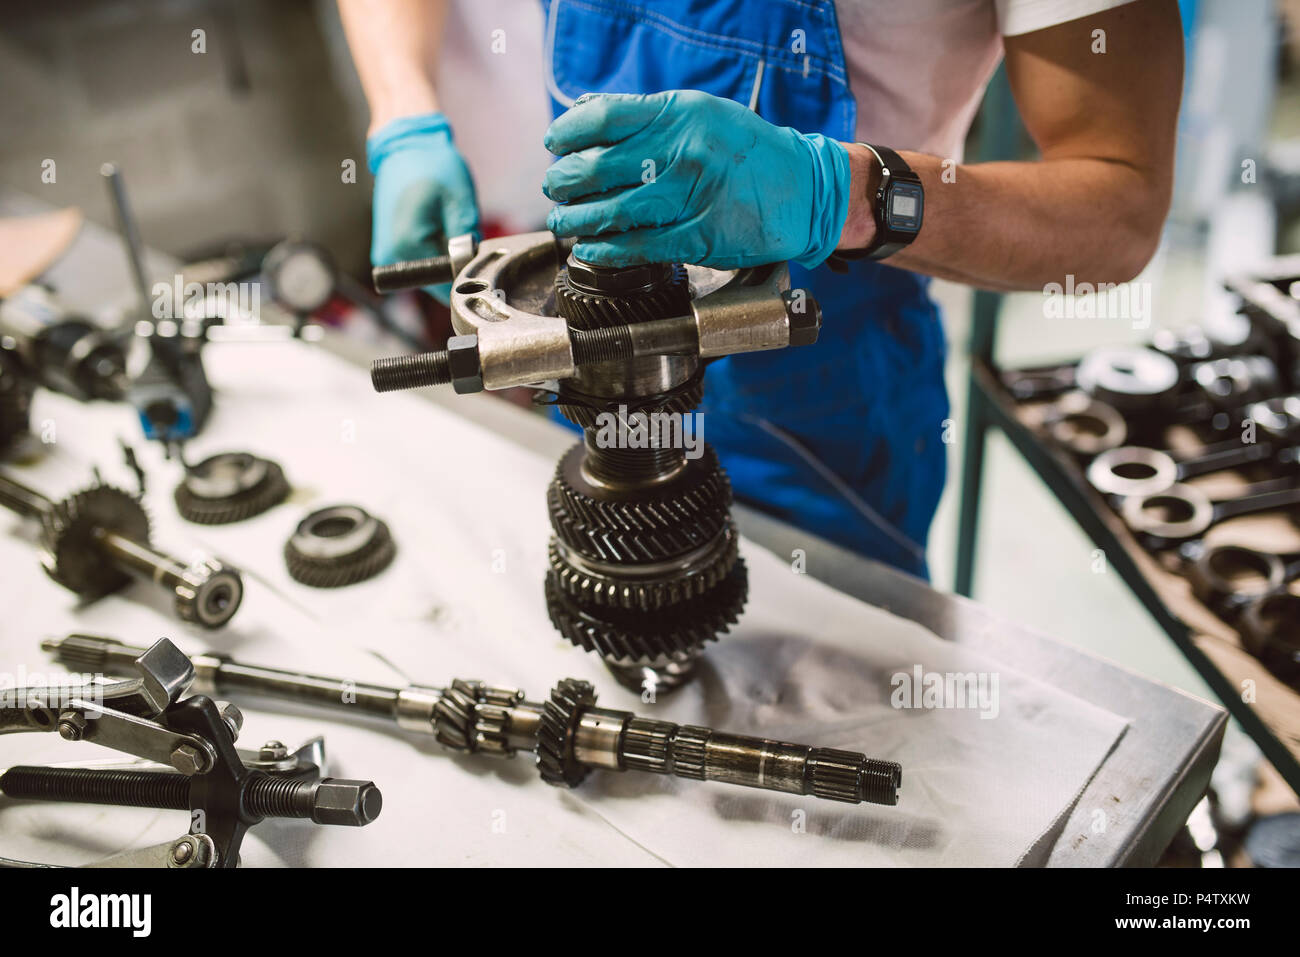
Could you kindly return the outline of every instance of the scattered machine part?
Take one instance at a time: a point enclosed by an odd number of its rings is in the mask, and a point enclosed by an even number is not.
[[[235,706],[200,695],[185,696],[195,675],[192,663],[169,641],[165,639],[119,663],[118,673],[133,676],[124,681],[18,688],[0,704],[0,733],[55,732],[68,741],[90,741],[151,763],[88,768],[17,766],[0,773],[0,791],[9,798],[204,811],[202,833],[187,833],[175,841],[119,854],[92,866],[194,868],[234,868],[246,830],[267,818],[300,818],[324,825],[364,826],[378,817],[383,798],[373,782],[322,777],[323,744],[317,738],[292,754],[278,742],[268,742],[256,753],[239,752],[235,747],[243,716]],[[0,866],[41,866],[1,858]]]
[[[17,357],[26,373],[38,384],[81,401],[100,399],[114,401],[124,398],[128,385],[125,349],[111,333],[86,319],[73,314],[46,288],[30,284],[0,302],[0,346]]]
[[[279,243],[269,251],[262,264],[262,277],[271,297],[294,315],[299,326],[331,299],[338,283],[338,272],[332,258],[324,248],[316,244],[296,239],[289,239]]]
[[[1300,505],[1300,487],[1293,477],[1260,482],[1245,488],[1240,495],[1232,498],[1213,500],[1197,487],[1177,483],[1160,492],[1130,496],[1122,499],[1120,513],[1127,525],[1153,548],[1160,549],[1201,537],[1213,526],[1234,517],[1265,511],[1288,510],[1293,520],[1297,518],[1296,508]]]
[[[174,498],[180,515],[191,522],[213,525],[238,522],[263,513],[286,499],[291,491],[280,466],[271,460],[243,452],[227,452],[213,455],[192,466],[186,466],[184,478],[174,491]]]
[[[136,410],[146,437],[160,442],[169,448],[198,434],[207,422],[213,406],[213,394],[202,359],[202,350],[207,340],[207,329],[215,320],[206,317],[153,322],[142,321],[137,324],[135,335],[146,343],[149,359],[143,370],[131,383],[128,398]]]
[[[372,383],[381,392],[450,382],[458,393],[546,383],[566,417],[584,430],[584,440],[561,459],[547,497],[553,531],[545,592],[552,623],[574,645],[599,653],[617,680],[629,687],[668,690],[687,680],[705,644],[734,625],[745,604],[749,581],[729,512],[732,490],[713,450],[704,445],[698,458],[685,455],[689,414],[701,401],[705,362],[715,357],[815,343],[822,320],[815,300],[803,290],[790,290],[784,263],[713,275],[713,288],[692,287],[683,266],[660,263],[615,270],[583,262],[544,232],[474,243],[462,236],[445,257],[376,268],[372,277],[379,291],[452,281],[451,315],[457,334],[442,351],[380,360],[372,368]]]
[[[550,785],[573,788],[593,769],[646,772],[800,794],[849,803],[897,804],[902,771],[898,763],[870,759],[859,753],[778,742],[640,717],[630,712],[598,708],[593,685],[573,678],[560,680],[543,702],[526,701],[521,691],[457,679],[444,689],[415,685],[399,688],[347,682],[349,704],[340,693],[343,680],[249,665],[214,655],[194,656],[196,687],[205,693],[269,698],[384,719],[407,731],[430,735],[454,751],[509,758],[517,751],[534,751],[540,776]],[[116,640],[83,635],[43,641],[42,646],[68,668],[116,674],[141,652]]]
[[[10,352],[0,348],[0,454],[5,453],[16,440],[29,429],[30,417],[30,406],[34,388],[32,380],[24,374],[19,360]]]
[[[1087,475],[1091,484],[1102,493],[1119,497],[1156,494],[1186,479],[1265,462],[1290,470],[1296,467],[1298,450],[1292,446],[1277,448],[1269,442],[1243,443],[1238,438],[1204,447],[1190,456],[1138,446],[1128,446],[1107,450],[1098,455],[1088,466]]]
[[[387,524],[355,505],[336,505],[314,511],[301,521],[285,546],[284,553],[289,574],[299,583],[321,588],[340,587],[371,579],[387,568],[396,555],[396,546]]]
[[[1243,643],[1248,651],[1257,658],[1281,680],[1300,690],[1300,596],[1283,589],[1278,589],[1260,597],[1245,606],[1240,619],[1240,629]]]
[[[134,576],[159,584],[173,594],[176,613],[182,619],[209,628],[221,627],[234,615],[242,600],[243,586],[239,571],[212,558],[190,565],[151,547],[149,517],[137,497],[112,486],[98,483],[57,503],[6,476],[0,476],[0,503],[19,514],[38,519],[41,526],[42,565],[53,580],[85,598],[94,599],[121,588]]]
[[[1155,407],[1166,407],[1172,403],[1180,383],[1180,374],[1177,364],[1167,356],[1150,349],[1134,346],[1096,348],[1080,362],[1076,372],[1076,382],[1084,392],[1124,413],[1149,410]]]

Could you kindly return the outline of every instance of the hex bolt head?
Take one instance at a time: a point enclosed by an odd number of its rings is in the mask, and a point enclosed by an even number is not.
[[[792,289],[782,293],[789,325],[789,346],[802,346],[816,344],[821,324],[821,313],[819,305],[811,293],[803,289]]]
[[[225,701],[214,702],[223,721],[230,730],[232,741],[237,740],[244,721],[242,711],[233,703]]]
[[[182,744],[173,751],[170,756],[170,762],[172,766],[183,774],[190,775],[200,774],[206,771],[208,763],[207,756],[197,748],[189,744]]]
[[[269,762],[282,760],[288,757],[288,749],[283,743],[277,740],[269,740],[263,744],[259,750],[258,760]]]
[[[313,797],[312,820],[318,824],[349,826],[364,826],[377,818],[382,808],[382,795],[373,782],[353,780],[327,778],[320,781]]]
[[[88,722],[85,716],[78,712],[69,711],[61,714],[57,726],[58,733],[64,739],[70,741],[78,741],[82,739],[88,726]]]

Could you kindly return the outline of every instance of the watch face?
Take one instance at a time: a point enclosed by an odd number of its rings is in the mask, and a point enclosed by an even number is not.
[[[886,194],[884,214],[889,229],[907,232],[917,232],[920,228],[922,219],[924,198],[922,187],[917,183],[895,180],[890,184]]]

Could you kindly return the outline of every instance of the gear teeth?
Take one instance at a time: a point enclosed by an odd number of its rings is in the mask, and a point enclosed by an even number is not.
[[[136,496],[109,485],[100,484],[81,491],[57,503],[42,516],[41,529],[42,560],[46,571],[54,581],[85,597],[94,598],[116,590],[130,581],[130,576],[105,559],[97,547],[96,533],[99,528],[147,545],[150,539],[150,524],[148,515]]]
[[[548,491],[548,506],[556,534],[573,550],[589,558],[610,563],[629,564],[661,561],[700,548],[718,534],[727,523],[732,490],[712,448],[706,445],[702,457],[689,461],[685,472],[663,489],[632,498],[600,498],[575,484],[580,478],[583,447],[578,444],[562,458]]]
[[[700,598],[724,579],[738,558],[738,537],[729,525],[725,531],[726,543],[715,559],[693,574],[667,579],[631,580],[623,577],[613,578],[600,576],[580,569],[566,561],[557,542],[553,538],[548,549],[548,560],[558,585],[570,598],[581,603],[630,611],[653,612],[674,605]]]
[[[472,751],[470,733],[475,703],[481,683],[455,679],[449,688],[444,689],[434,708],[435,739],[446,748],[462,752]]]
[[[343,587],[373,578],[389,566],[396,556],[396,545],[387,524],[375,517],[376,529],[370,540],[349,554],[331,558],[313,558],[302,553],[295,546],[293,537],[285,544],[283,552],[289,574],[298,582],[312,587],[323,588]]]
[[[173,497],[181,517],[196,524],[217,525],[239,522],[260,514],[281,503],[289,496],[291,489],[282,469],[277,463],[260,457],[248,456],[253,462],[265,464],[266,474],[254,485],[224,498],[206,498],[192,492],[184,480],[174,490]],[[240,456],[244,453],[223,453],[206,460],[194,468],[199,469],[216,459]]]
[[[672,270],[671,277],[657,289],[640,291],[628,297],[605,293],[589,293],[574,286],[570,281],[567,268],[558,272],[555,281],[556,312],[573,328],[590,329],[649,321],[666,317],[681,316],[690,312],[690,294],[685,268],[677,264]]]
[[[696,599],[665,609],[651,618],[642,613],[611,609],[589,612],[564,593],[553,571],[548,572],[545,583],[546,600],[552,623],[568,641],[584,649],[623,663],[652,663],[665,658],[681,661],[693,656],[709,641],[728,631],[737,620],[747,598],[747,570],[743,559],[737,558],[730,571],[717,587]]]
[[[581,712],[595,705],[596,695],[593,686],[588,682],[567,678],[561,680],[551,692],[550,698],[544,702],[537,735],[537,766],[542,779],[553,786],[576,787],[587,775],[590,769],[578,762],[573,752],[573,741]]]
[[[443,690],[434,708],[434,726],[436,740],[449,749],[461,752],[482,754],[494,757],[512,757],[515,750],[509,747],[506,733],[510,717],[510,710],[524,698],[520,690],[490,686],[478,681],[455,679],[450,687]]]

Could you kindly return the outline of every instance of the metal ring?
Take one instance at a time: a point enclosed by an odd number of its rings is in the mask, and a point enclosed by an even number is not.
[[[1139,446],[1127,446],[1104,451],[1097,456],[1088,467],[1087,476],[1093,487],[1105,494],[1123,497],[1154,494],[1166,490],[1178,482],[1178,465],[1168,453]]]
[[[359,507],[350,505],[341,505],[321,509],[305,517],[298,525],[291,539],[292,547],[303,557],[318,560],[334,560],[347,557],[366,545],[374,537],[379,521]]]
[[[1076,391],[1065,394],[1047,407],[1042,420],[1042,426],[1053,440],[1081,457],[1092,457],[1108,449],[1120,447],[1127,438],[1127,426],[1121,415],[1112,407],[1081,392]]]
[[[1214,520],[1214,504],[1203,492],[1189,485],[1177,483],[1162,491],[1145,495],[1132,496],[1124,499],[1121,506],[1121,513],[1126,523],[1134,531],[1170,540],[1190,539],[1200,535],[1212,525]],[[1159,519],[1152,514],[1153,508],[1162,505],[1174,505],[1189,513],[1185,519]]]
[[[1285,565],[1278,555],[1239,545],[1224,544],[1207,547],[1188,568],[1187,577],[1196,595],[1207,605],[1216,606],[1230,599],[1242,600],[1262,595],[1280,588],[1285,579]],[[1239,575],[1233,575],[1234,571],[1257,572],[1265,580],[1261,588],[1242,589]]]
[[[1078,386],[1094,398],[1105,402],[1122,411],[1144,411],[1169,399],[1179,387],[1180,375],[1177,364],[1167,356],[1147,348],[1129,346],[1096,348],[1080,362],[1076,376]]]

